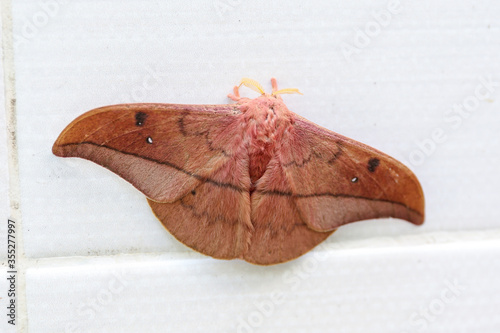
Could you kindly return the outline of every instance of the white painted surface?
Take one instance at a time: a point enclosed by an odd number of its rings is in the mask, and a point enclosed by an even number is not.
[[[20,184],[29,326],[33,332],[71,331],[72,324],[81,331],[135,331],[139,328],[151,331],[237,331],[238,323],[257,311],[265,319],[246,330],[254,332],[332,330],[339,332],[499,332],[500,324],[492,309],[499,308],[498,266],[500,177],[500,149],[498,99],[500,95],[500,4],[490,1],[399,2],[377,1],[243,2],[226,0],[189,3],[181,1],[86,1],[26,0],[13,3]],[[269,89],[269,78],[275,75],[281,88],[298,87],[305,95],[283,96],[290,109],[323,126],[373,146],[409,164],[421,181],[426,195],[427,217],[425,224],[418,228],[399,220],[368,221],[344,226],[325,242],[327,249],[318,249],[296,261],[274,267],[255,267],[238,261],[220,262],[195,253],[175,240],[153,216],[143,195],[119,177],[87,160],[57,158],[51,154],[51,145],[65,126],[78,115],[93,108],[114,103],[153,102],[208,104],[229,102],[225,96],[242,77],[252,77]],[[92,319],[78,313],[81,303],[94,301],[118,269],[126,270],[128,287],[107,306],[99,306]],[[456,279],[468,287],[434,319],[426,319],[427,328],[410,316],[436,303],[448,282]],[[300,283],[298,290],[291,290],[282,275],[288,270],[298,270],[322,253],[328,254]],[[256,302],[265,301],[273,290],[283,291],[288,298],[268,316],[256,310]],[[468,104],[470,111],[453,112],[455,104]],[[370,36],[363,40],[359,32],[368,27]],[[381,28],[374,17],[384,15]],[[253,91],[241,90],[244,95],[255,96]],[[354,54],[345,56],[349,46]]]
[[[2,58],[0,61],[0,216],[1,220],[0,227],[0,247],[3,251],[0,251],[0,304],[2,319],[0,322],[0,332],[10,333],[16,331],[16,326],[9,323],[8,321],[14,319],[15,314],[10,312],[15,312],[15,305],[11,305],[11,298],[14,294],[16,288],[11,288],[11,282],[15,282],[11,278],[11,274],[7,273],[9,261],[8,252],[8,220],[10,216],[9,182],[7,131],[7,117],[5,105],[5,90],[6,86],[4,80],[4,63]],[[0,27],[2,26],[3,20],[3,13],[2,6],[0,6]],[[0,49],[3,42],[3,35],[0,33]],[[11,236],[11,241],[15,240]]]
[[[500,247],[497,241],[407,248],[392,247],[374,250],[320,250],[289,263],[270,267],[252,266],[242,262],[218,261],[210,258],[178,260],[163,256],[117,258],[61,263],[29,269],[27,275],[28,309],[31,330],[37,332],[52,331],[65,332],[137,331],[166,332],[419,332],[496,332],[500,324],[497,310],[500,305],[498,276]],[[58,314],[58,320],[54,322],[53,315]]]
[[[5,87],[4,80],[3,61],[0,67],[0,146],[0,215],[3,222],[9,217],[9,188],[8,165],[7,133],[5,102]],[[0,237],[0,248],[5,249],[7,246],[7,241],[6,237]],[[7,223],[0,223],[0,234],[2,235],[6,233],[7,227]],[[2,251],[0,253],[0,260],[6,260],[6,252]],[[0,47],[2,44],[2,36],[0,36]],[[0,16],[0,27],[2,24],[2,20]]]

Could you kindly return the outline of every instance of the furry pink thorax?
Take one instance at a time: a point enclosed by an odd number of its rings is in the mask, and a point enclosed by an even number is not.
[[[264,94],[254,99],[242,98],[237,103],[239,108],[243,114],[244,140],[248,148],[250,176],[253,184],[263,175],[271,159],[282,142],[282,139],[285,132],[291,130],[294,119],[294,114],[288,109],[279,95],[274,95]]]

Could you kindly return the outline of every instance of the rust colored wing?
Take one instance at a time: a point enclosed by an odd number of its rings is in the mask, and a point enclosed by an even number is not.
[[[361,220],[386,217],[400,218],[417,225],[423,224],[424,218],[424,197],[422,189],[415,175],[404,165],[387,155],[373,148],[323,128],[301,117],[296,118],[294,129],[283,142],[279,156],[281,165],[290,189],[282,192],[265,189],[269,195],[292,196],[300,214],[310,228],[319,231],[328,231],[333,230],[344,224]]]
[[[251,197],[252,209],[251,213],[254,229],[249,248],[244,257],[248,261],[259,264],[275,264],[293,259],[309,251],[325,239],[340,226],[351,222],[382,217],[393,217],[407,220],[418,225],[423,223],[424,215],[424,199],[422,189],[415,175],[398,161],[370,147],[320,127],[297,115],[292,131],[286,132],[280,148],[276,153],[263,176],[258,182],[256,188]]]
[[[147,196],[150,206],[162,223],[177,239],[196,250],[214,257],[227,259],[240,258],[247,248],[252,230],[250,215],[248,156],[241,141],[242,135],[238,120],[241,111],[232,105],[218,105],[126,104],[105,107],[90,111],[76,119],[63,131],[53,146],[54,154],[65,157],[71,156],[85,158],[109,169],[124,178]]]
[[[240,147],[239,136],[232,132],[236,129],[233,125],[240,110],[230,105],[213,105],[141,104],[125,104],[103,107],[87,112],[70,123],[60,135],[53,147],[53,153],[58,156],[67,157],[81,157],[92,161],[113,171],[128,181],[152,200],[159,202],[173,202],[204,182],[211,182],[210,173],[226,164]]]
[[[229,160],[210,175],[210,181],[202,181],[188,193],[172,203],[161,203],[148,199],[149,204],[157,217],[163,224],[178,240],[195,250],[219,259],[225,259],[242,258],[248,247],[253,229],[250,219],[250,201],[249,190],[250,182],[248,170],[248,157],[244,153],[244,149],[233,155]]]

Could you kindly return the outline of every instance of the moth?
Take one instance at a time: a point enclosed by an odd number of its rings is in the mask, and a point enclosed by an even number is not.
[[[343,225],[351,222],[386,217],[399,218],[420,226],[424,220],[424,195],[416,176],[404,165],[380,151],[321,127],[290,111],[283,102],[281,94],[300,93],[297,89],[278,89],[276,79],[271,79],[273,93],[267,94],[259,83],[245,77],[228,97],[236,103],[219,105],[154,104],[147,103],[114,105],[94,109],[78,117],[65,128],[53,146],[53,154],[63,157],[78,157],[90,160],[118,174],[144,194],[153,212],[169,232],[181,242],[199,252],[220,259],[240,258],[254,264],[267,265],[289,261],[309,251]],[[241,84],[261,93],[259,97],[252,99],[239,96]]]

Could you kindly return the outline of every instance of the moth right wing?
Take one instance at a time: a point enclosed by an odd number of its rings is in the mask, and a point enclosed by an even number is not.
[[[422,189],[417,178],[406,166],[389,156],[371,147],[323,128],[301,117],[297,117],[292,130],[284,141],[279,155],[280,163],[300,214],[311,228],[318,231],[331,231],[347,223],[368,219],[391,217],[403,219],[418,225],[423,223],[424,215],[424,197]]]
[[[257,182],[255,191],[251,195],[252,210],[251,218],[254,229],[249,248],[245,254],[245,260],[260,264],[275,264],[293,259],[309,251],[326,238],[340,226],[351,222],[380,217],[395,217],[407,220],[415,224],[422,224],[424,214],[424,202],[422,189],[415,175],[406,167],[392,158],[370,147],[322,128],[298,116],[292,130],[284,133],[280,148],[270,162],[262,178]]]

